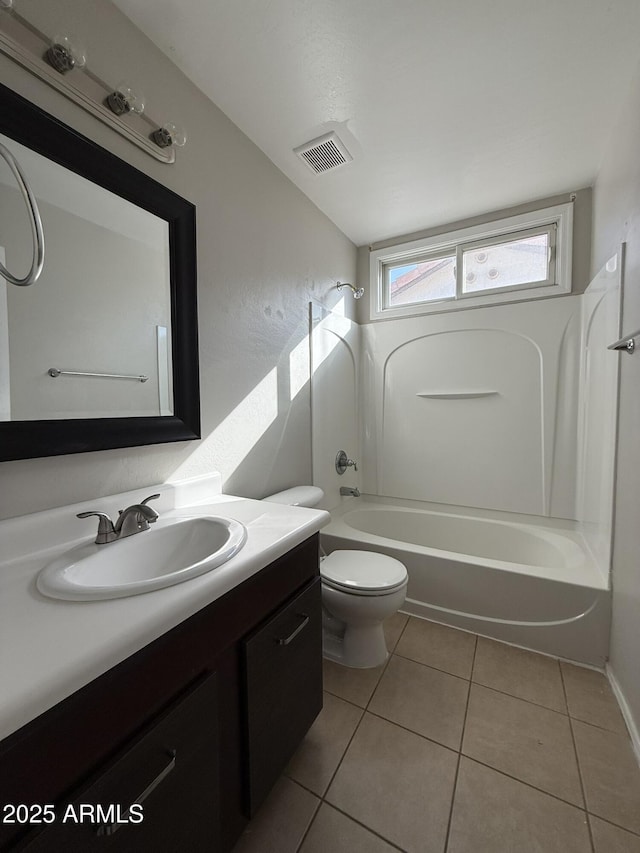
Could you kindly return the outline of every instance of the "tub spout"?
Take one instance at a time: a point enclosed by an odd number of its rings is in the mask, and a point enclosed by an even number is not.
[[[347,496],[360,497],[360,493],[357,487],[352,488],[350,487],[340,487],[340,496]]]

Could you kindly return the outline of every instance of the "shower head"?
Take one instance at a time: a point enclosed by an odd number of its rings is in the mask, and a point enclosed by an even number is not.
[[[364,294],[364,288],[357,288],[353,285],[349,283],[337,282],[336,288],[340,291],[344,287],[350,288],[353,294],[354,299],[360,299]]]

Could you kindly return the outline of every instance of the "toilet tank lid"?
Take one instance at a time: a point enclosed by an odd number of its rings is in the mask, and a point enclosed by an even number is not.
[[[270,502],[292,506],[297,506],[314,507],[323,499],[324,493],[322,489],[318,487],[307,485],[290,488],[266,497],[263,500]]]

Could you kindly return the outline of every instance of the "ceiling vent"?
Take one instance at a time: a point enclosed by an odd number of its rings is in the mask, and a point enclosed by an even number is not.
[[[338,167],[350,162],[353,158],[335,132],[331,132],[298,147],[294,151],[306,164],[313,172],[319,174]]]

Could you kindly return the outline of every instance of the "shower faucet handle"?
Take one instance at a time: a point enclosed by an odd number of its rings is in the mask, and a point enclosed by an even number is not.
[[[344,450],[340,450],[336,456],[335,467],[338,474],[341,475],[345,473],[348,467],[353,467],[354,471],[358,471],[356,461],[350,459]]]

